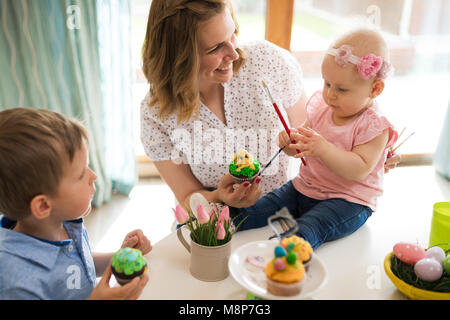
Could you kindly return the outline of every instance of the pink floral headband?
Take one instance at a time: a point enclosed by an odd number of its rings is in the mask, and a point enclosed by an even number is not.
[[[337,64],[343,66],[349,62],[356,65],[359,75],[364,79],[369,79],[377,76],[383,79],[387,78],[393,73],[394,69],[392,65],[388,61],[384,61],[382,57],[374,54],[367,54],[362,57],[358,57],[352,54],[353,47],[347,45],[343,45],[339,48],[332,48],[328,49],[326,53],[334,56]]]

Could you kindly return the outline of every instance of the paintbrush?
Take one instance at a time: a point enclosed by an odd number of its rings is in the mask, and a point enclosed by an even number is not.
[[[272,96],[268,87],[264,81],[265,80],[262,80],[262,84],[264,89],[269,97],[272,103],[272,104],[276,111],[278,116],[282,123],[284,127],[286,132],[287,132],[288,136],[290,136],[290,130],[285,121],[283,116],[280,111],[277,105]],[[302,156],[301,160],[304,166],[305,165],[306,167],[306,163],[303,157]],[[297,149],[297,153],[300,153],[301,151]],[[295,143],[295,141],[292,141],[290,142]]]
[[[414,135],[415,132],[413,132],[408,136],[400,143],[394,148],[392,148],[392,154],[403,144],[413,135]]]
[[[257,177],[261,175],[270,165],[275,158],[280,154],[282,150],[288,146],[283,146],[285,147],[280,148],[278,151],[272,158],[264,167],[259,173],[257,176]]]

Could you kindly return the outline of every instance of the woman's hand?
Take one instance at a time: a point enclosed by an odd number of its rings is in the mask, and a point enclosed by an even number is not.
[[[122,244],[121,248],[129,247],[132,248],[139,249],[142,253],[144,255],[150,252],[152,248],[151,244],[147,237],[143,234],[142,230],[138,229],[132,231],[127,234]]]
[[[386,173],[390,171],[388,170],[395,168],[401,161],[401,155],[395,154],[392,155],[392,156],[387,159],[384,165],[384,172]]]
[[[237,189],[232,188],[234,184],[236,184],[233,178],[230,174],[226,174],[226,175],[222,177],[220,181],[217,189],[218,197],[222,202],[229,206],[237,208],[243,208],[251,206],[256,203],[261,193],[260,182],[262,178],[258,177],[254,180],[252,184],[248,182],[241,183]]]
[[[141,294],[143,289],[147,283],[149,279],[147,273],[145,273],[141,276],[135,278],[124,286],[110,288],[109,283],[112,274],[111,269],[111,265],[108,265],[104,272],[100,281],[94,289],[91,294],[88,300],[136,300]]]
[[[241,184],[235,191],[233,187],[235,183],[233,177],[229,174],[222,177],[216,189],[212,191],[206,190],[204,186],[198,181],[192,173],[190,166],[186,164],[175,165],[171,160],[166,161],[154,162],[161,176],[171,189],[179,202],[185,206],[190,206],[190,198],[192,194],[197,192],[202,194],[209,202],[222,202],[230,206],[238,208],[247,207],[253,205],[259,198],[261,191],[259,183],[261,181],[261,177],[256,178],[252,184]]]

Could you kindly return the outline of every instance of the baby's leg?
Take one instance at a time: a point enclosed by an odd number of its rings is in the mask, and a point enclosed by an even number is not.
[[[309,241],[314,250],[324,243],[341,238],[352,233],[361,227],[372,214],[372,210],[366,206],[349,202],[345,200],[335,198],[321,201],[297,219],[299,227],[297,234]]]
[[[283,207],[287,207],[290,213],[294,216],[297,209],[297,201],[298,193],[290,181],[279,188],[274,190],[258,200],[253,206],[246,208],[230,208],[230,213],[232,217],[238,216],[233,222],[235,226],[238,226],[241,221],[246,217],[245,221],[239,226],[238,231],[241,231],[254,228],[259,228],[268,225],[268,218],[273,215]]]

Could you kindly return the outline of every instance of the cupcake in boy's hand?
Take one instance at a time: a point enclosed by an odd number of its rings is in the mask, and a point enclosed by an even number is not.
[[[113,255],[112,260],[111,269],[117,281],[120,285],[124,285],[129,282],[134,278],[143,275],[147,270],[147,263],[140,250],[126,247],[128,248],[121,248]]]
[[[277,246],[274,251],[275,255],[275,258],[269,261],[266,265],[265,270],[267,278],[267,291],[275,295],[284,296],[293,296],[300,293],[304,282],[305,273],[305,269],[302,263],[298,258],[296,253],[291,250],[287,252],[282,246]]]
[[[236,183],[242,183],[246,181],[252,182],[257,175],[259,171],[260,167],[258,160],[253,158],[246,150],[242,149],[236,154],[234,156],[232,160],[229,165],[229,172],[233,177]]]
[[[304,265],[307,271],[311,260],[313,252],[312,247],[309,242],[300,237],[294,235],[286,238],[283,238],[281,242],[281,246],[288,251],[292,250],[296,253],[299,259]]]

